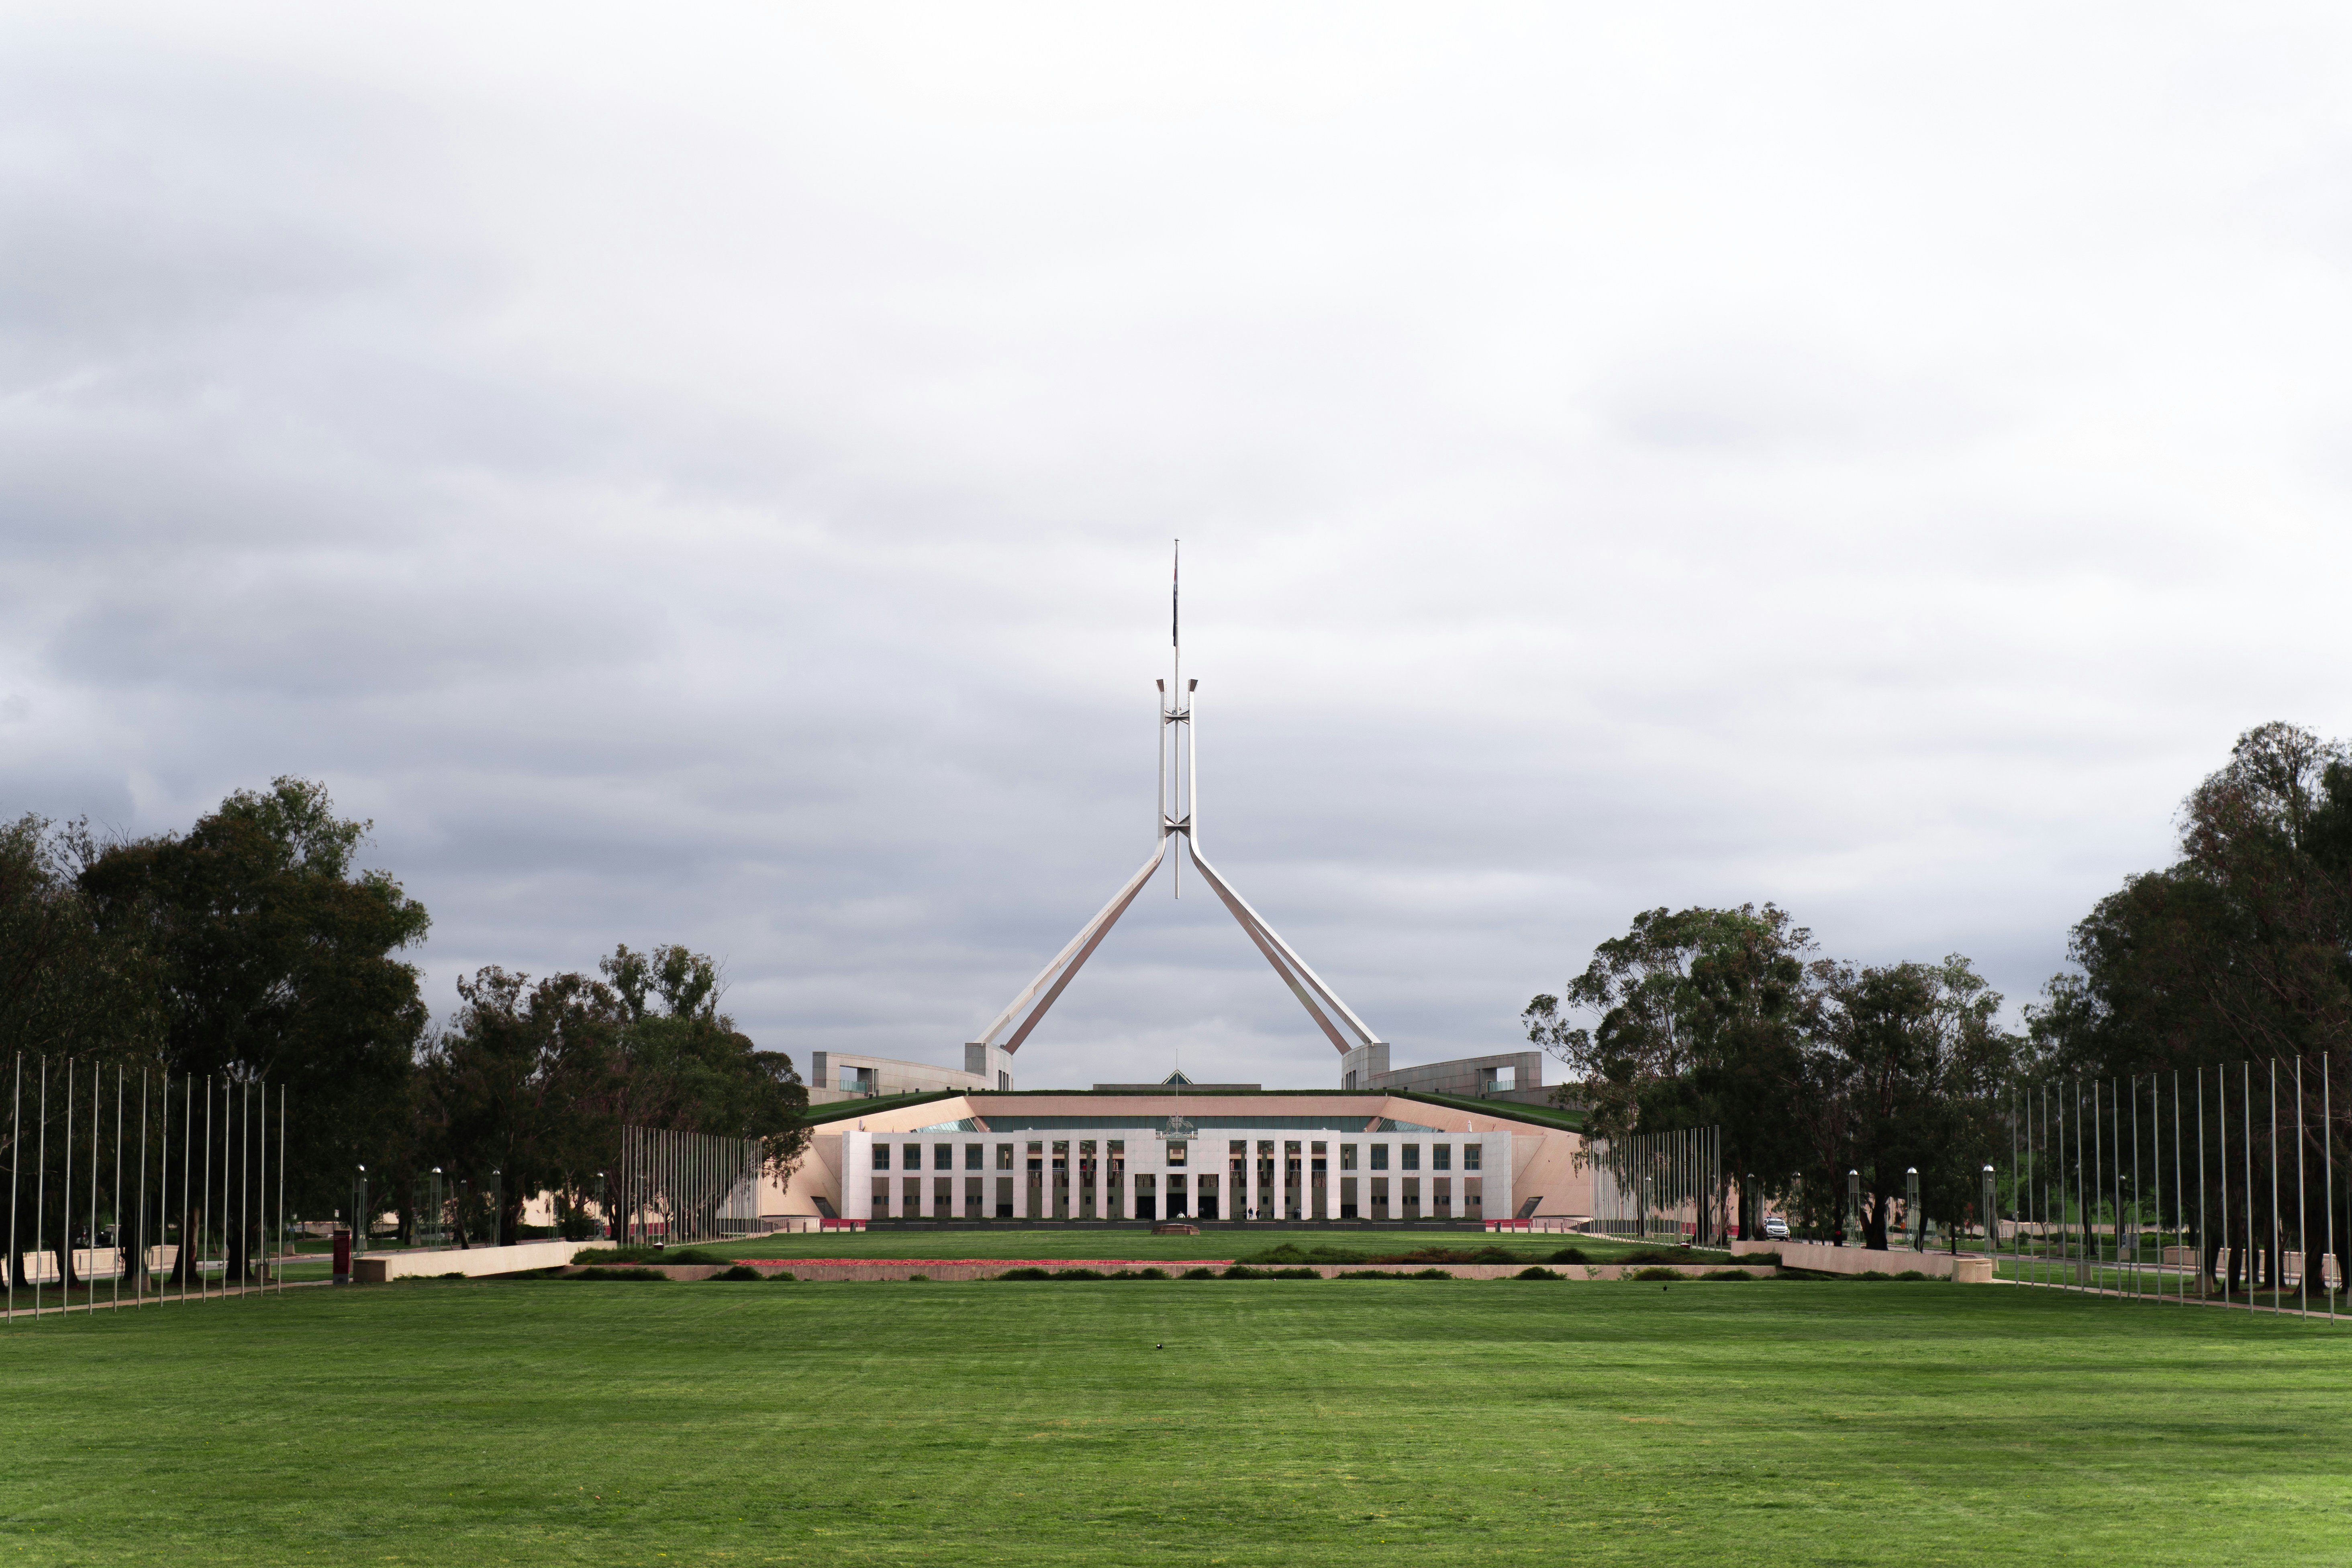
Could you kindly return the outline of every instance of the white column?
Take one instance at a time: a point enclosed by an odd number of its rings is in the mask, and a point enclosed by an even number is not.
[[[1482,1158],[1482,1203],[1485,1217],[1488,1219],[1507,1219],[1515,1216],[1517,1206],[1511,1185],[1512,1162],[1511,1134],[1496,1131],[1481,1134]]]
[[[1272,1163],[1273,1178],[1271,1217],[1278,1219],[1286,1217],[1287,1197],[1286,1163],[1287,1157],[1286,1140],[1278,1134],[1273,1141],[1274,1153]]]
[[[848,1131],[842,1134],[842,1173],[840,1214],[846,1218],[871,1219],[872,1149],[872,1135],[861,1131]]]

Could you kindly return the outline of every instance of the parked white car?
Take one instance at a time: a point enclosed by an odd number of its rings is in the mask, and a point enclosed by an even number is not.
[[[1788,1240],[1790,1233],[1784,1218],[1777,1215],[1767,1215],[1764,1218],[1762,1227],[1764,1237],[1769,1239]]]

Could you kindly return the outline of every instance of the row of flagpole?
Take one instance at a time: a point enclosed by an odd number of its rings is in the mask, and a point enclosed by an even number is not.
[[[757,1229],[759,1184],[765,1154],[761,1141],[625,1125],[617,1191],[605,1195],[614,1239],[628,1243],[699,1241]]]
[[[2165,1298],[2168,1266],[2163,1244],[2168,1213],[2175,1237],[2170,1297],[2184,1301],[2217,1293],[2227,1302],[2242,1285],[2246,1306],[2255,1308],[2266,1284],[2271,1310],[2310,1312],[2315,1286],[2332,1320],[2344,1280],[2333,1158],[2335,1058],[2317,1057],[2316,1129],[2305,1058],[2273,1058],[2191,1070],[2052,1082],[2016,1097],[2011,1118],[2011,1274],[2021,1283],[2102,1294]],[[2139,1236],[2152,1226],[2159,1245],[2153,1273],[2141,1266]],[[2112,1247],[2100,1244],[2101,1213],[2111,1214]],[[2292,1305],[2286,1285],[2289,1258],[2294,1258]],[[2282,1112],[2282,1090],[2292,1100],[2292,1121]],[[2133,1243],[2125,1257],[2126,1206]],[[2286,1202],[2291,1163],[2293,1206]]]
[[[1708,1127],[1588,1141],[1586,1158],[1593,1173],[1593,1229],[1597,1234],[1648,1238],[1662,1221],[1670,1221],[1674,1238],[1706,1246],[1721,1245],[1723,1194],[1719,1129]]]
[[[14,1058],[8,1125],[10,1207],[5,1267],[7,1319],[14,1321],[24,1292],[34,1319],[51,1311],[44,1288],[55,1278],[58,1311],[72,1310],[75,1285],[82,1287],[84,1310],[122,1305],[127,1283],[131,1305],[177,1299],[205,1296],[206,1234],[216,1225],[221,1247],[222,1295],[249,1293],[256,1227],[269,1256],[284,1252],[286,1095],[279,1087],[273,1138],[269,1087],[264,1080],[170,1076],[142,1068],[134,1082],[125,1064],[33,1058]],[[111,1296],[100,1300],[98,1269],[102,1214],[112,1215]],[[49,1153],[52,1090],[61,1102],[58,1191],[51,1193]],[[113,1077],[112,1159],[103,1159],[107,1131],[104,1100],[110,1067]],[[172,1209],[174,1092],[178,1095],[178,1209]],[[77,1199],[79,1221],[88,1233],[87,1268],[75,1268]],[[261,1284],[283,1289],[282,1269],[265,1268]],[[48,1247],[53,1205],[58,1246]],[[84,1075],[88,1082],[88,1116],[81,1115]],[[28,1131],[35,1170],[26,1172]],[[234,1243],[228,1226],[233,1221],[243,1244]]]

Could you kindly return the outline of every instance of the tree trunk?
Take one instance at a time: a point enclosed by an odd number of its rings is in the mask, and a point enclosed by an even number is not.
[[[172,1266],[166,1276],[167,1282],[185,1289],[193,1283],[201,1289],[201,1275],[196,1267],[196,1258],[201,1234],[201,1211],[191,1208],[184,1210],[180,1217],[180,1238]]]
[[[2201,1263],[2199,1295],[2205,1296],[2212,1295],[2220,1286],[2220,1254],[2222,1244],[2220,1231],[2210,1232],[2201,1241],[2200,1247]]]
[[[1864,1246],[1865,1249],[1884,1251],[1887,1249],[1887,1215],[1892,1199],[1883,1194],[1873,1194],[1871,1201],[1864,1210],[1862,1219]]]

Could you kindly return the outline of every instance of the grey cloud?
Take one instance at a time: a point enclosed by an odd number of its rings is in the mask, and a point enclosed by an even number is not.
[[[1,24],[0,488],[0,791],[19,808],[157,830],[283,771],[323,778],[436,921],[424,962],[437,1006],[471,966],[585,967],[615,942],[685,941],[726,958],[736,1013],[762,1042],[950,1059],[1150,846],[1152,679],[1165,671],[1166,538],[1188,539],[1188,672],[1203,678],[1204,830],[1218,864],[1407,1057],[1509,1045],[1517,1010],[1645,906],[1776,899],[1854,958],[1974,953],[2015,1003],[2032,995],[2089,900],[2164,853],[2171,806],[2239,728],[2277,715],[2352,731],[2334,686],[2347,468],[2312,459],[2352,317],[2292,205],[2336,163],[2324,91],[2181,104],[2165,50],[2124,50],[2097,22],[2034,24],[2035,70],[2015,77],[1997,42],[1949,58],[1891,16],[1822,37],[1731,20],[1706,41],[1529,13],[1447,35],[1401,9],[1333,55],[1295,37],[1234,49],[1215,16],[1142,44],[1131,20],[1059,17],[1107,67],[1075,80],[1024,48],[1044,16],[875,19],[580,17],[555,47],[455,9],[352,22],[226,9]],[[1024,1054],[1030,1081],[1082,1083],[1187,1067],[1279,1084],[1328,1081],[1330,1051],[1213,904],[1144,900]],[[1997,140],[1874,84],[1877,53],[1947,61],[1937,98],[2006,104]],[[2284,182],[2261,171],[2279,124],[2311,132]]]

